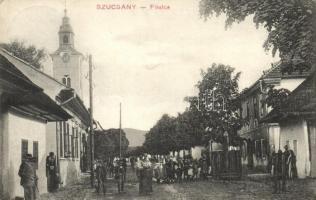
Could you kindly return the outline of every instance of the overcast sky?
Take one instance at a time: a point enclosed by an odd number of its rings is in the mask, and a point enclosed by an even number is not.
[[[187,105],[183,100],[184,96],[196,95],[197,91],[194,86],[200,78],[200,69],[205,69],[213,63],[223,63],[231,66],[242,72],[240,83],[240,90],[252,84],[277,58],[272,58],[271,53],[265,52],[262,46],[267,34],[264,28],[256,29],[251,17],[241,24],[235,24],[229,29],[225,31],[224,16],[204,21],[198,13],[198,0],[192,0],[125,0],[121,1],[113,0],[67,0],[66,4],[70,21],[75,33],[75,48],[84,54],[92,54],[95,67],[94,75],[95,93],[95,118],[102,123],[103,128],[118,127],[119,121],[119,101],[123,103],[123,127],[136,128],[146,130],[151,128],[164,112],[174,116],[183,111]],[[8,42],[16,38],[46,49],[50,53],[58,48],[58,31],[63,16],[64,0],[4,0],[0,5],[0,42]],[[97,4],[136,4],[136,10],[97,10]],[[170,6],[170,10],[155,10],[148,8],[154,3],[158,5],[162,4]],[[50,59],[44,67],[47,73],[52,73]],[[87,72],[87,62],[83,66]],[[84,93],[88,95],[87,88]],[[143,6],[147,9],[139,8]]]

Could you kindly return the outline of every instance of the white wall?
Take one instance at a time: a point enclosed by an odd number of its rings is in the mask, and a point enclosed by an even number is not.
[[[290,149],[294,150],[293,143],[294,140],[298,141],[297,142],[297,152],[296,154],[297,162],[296,164],[299,178],[305,178],[305,177],[310,175],[310,168],[309,153],[308,134],[307,130],[306,121],[302,120],[298,120],[294,121],[288,121],[280,124],[280,132],[281,142],[282,152],[284,149],[285,144],[286,146],[286,141],[289,141],[289,149]]]
[[[62,158],[59,160],[60,164],[60,168],[61,180],[63,183],[62,187],[63,186],[70,185],[68,184],[74,183],[77,181],[80,175],[80,163],[79,159],[75,158]]]
[[[275,87],[276,89],[285,88],[291,91],[292,91],[300,85],[305,79],[306,78],[295,78],[291,79],[282,79],[280,83],[281,84]]]
[[[281,148],[282,149],[282,147],[280,147],[279,143],[280,139],[280,128],[278,124],[269,124],[268,132],[269,136],[269,142],[270,148],[271,148],[273,144],[276,152],[277,152],[277,150]],[[271,151],[273,149],[270,149],[270,153]]]
[[[45,167],[46,157],[46,136],[45,132],[46,128],[46,123],[41,122],[33,119],[26,118],[19,114],[10,111],[8,114],[7,125],[7,132],[5,133],[8,137],[8,144],[7,149],[5,149],[7,156],[4,172],[6,175],[4,182],[6,186],[5,190],[8,191],[11,198],[17,196],[23,196],[23,189],[20,185],[20,178],[18,174],[19,167],[21,163],[21,147],[22,139],[28,140],[28,153],[33,154],[33,142],[37,141],[39,146],[38,147],[39,154],[37,175],[39,179],[38,185],[40,193],[44,193],[47,192],[46,165]]]

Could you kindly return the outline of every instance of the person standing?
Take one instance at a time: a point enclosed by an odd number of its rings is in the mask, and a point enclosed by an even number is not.
[[[288,178],[289,180],[289,165],[288,161],[290,156],[290,152],[287,145],[285,145],[284,148],[282,164],[283,168],[282,179],[282,191],[285,192],[286,190],[286,182]]]
[[[289,179],[293,179],[297,178],[297,173],[296,162],[296,158],[295,154],[293,150],[289,150],[290,154],[289,159],[288,157],[287,163],[289,167],[288,173],[289,175],[288,174]]]
[[[53,152],[50,152],[46,159],[46,170],[47,184],[48,192],[53,192],[57,190],[58,186],[58,178],[56,158]]]
[[[153,192],[152,184],[152,180],[153,174],[152,164],[150,160],[150,156],[148,155],[146,155],[144,160],[142,164],[143,170],[143,194],[147,195]]]
[[[117,182],[118,189],[118,193],[120,193],[124,191],[124,182],[125,182],[124,178],[124,174],[123,159],[117,159],[116,161],[117,163],[115,167],[115,178]]]
[[[278,153],[272,153],[272,172],[273,176],[274,188],[273,193],[279,193],[281,190],[281,184],[283,176],[283,155],[281,150],[278,150]]]
[[[102,160],[97,167],[96,171],[97,185],[97,192],[100,193],[102,188],[102,190],[104,195],[106,194],[106,182],[107,176],[106,161],[102,162]]]
[[[18,174],[21,178],[20,184],[24,189],[24,199],[27,200],[34,200],[36,199],[37,183],[38,178],[37,177],[33,162],[31,154],[26,154],[23,160],[22,159],[22,163],[20,166]]]

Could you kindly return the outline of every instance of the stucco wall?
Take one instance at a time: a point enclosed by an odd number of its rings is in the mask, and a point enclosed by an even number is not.
[[[21,147],[22,139],[28,140],[28,153],[33,154],[33,142],[36,141],[38,142],[38,167],[37,174],[39,178],[38,186],[41,194],[47,192],[47,185],[45,164],[46,156],[46,138],[45,131],[46,123],[41,122],[33,119],[27,118],[19,114],[10,111],[7,116],[7,128],[4,134],[7,135],[8,143],[4,150],[4,153],[6,157],[5,162],[3,181],[5,184],[4,191],[9,194],[10,198],[17,196],[23,196],[23,189],[20,185],[20,178],[18,174],[19,167],[21,163]]]
[[[61,158],[60,161],[60,167],[61,181],[63,182],[62,186],[65,186],[69,184],[73,183],[77,181],[79,176],[80,176],[80,164],[79,159],[65,158]]]
[[[46,136],[48,143],[47,141],[46,150],[47,156],[49,153],[50,152],[54,152],[55,155],[57,155],[57,154],[56,150],[57,152],[56,139],[56,122],[49,122],[48,124],[47,122],[46,129]]]
[[[290,91],[292,91],[300,85],[305,79],[306,78],[295,78],[291,79],[282,79],[280,83],[281,84],[275,87],[276,89],[285,88],[289,90]]]
[[[284,122],[280,124],[280,133],[281,141],[280,139],[282,150],[283,152],[283,148],[286,144],[288,140],[289,142],[289,149],[295,150],[294,149],[293,141],[296,140],[297,142],[297,152],[296,154],[297,162],[296,164],[299,178],[305,178],[305,177],[310,175],[310,170],[309,151],[309,147],[307,134],[307,129],[306,122],[303,120],[298,120],[294,121],[290,121]]]

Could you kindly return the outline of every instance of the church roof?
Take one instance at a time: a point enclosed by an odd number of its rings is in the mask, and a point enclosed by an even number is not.
[[[66,47],[63,46],[59,47],[56,51],[49,55],[58,55],[62,52],[67,52],[71,54],[72,55],[79,55],[83,56],[83,54],[75,49],[76,48],[70,47]]]

